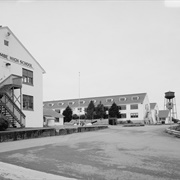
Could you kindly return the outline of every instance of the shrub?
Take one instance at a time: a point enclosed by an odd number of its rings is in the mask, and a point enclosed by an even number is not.
[[[86,118],[85,115],[80,115],[80,119],[85,119]]]
[[[174,123],[178,123],[180,121],[178,119],[172,118],[172,120]]]
[[[9,122],[3,118],[1,116],[0,119],[0,131],[5,131],[9,126]]]
[[[120,124],[126,124],[128,122],[121,120],[116,123]]]
[[[72,119],[77,120],[75,119],[79,119],[79,116],[77,114],[73,114],[72,117]]]
[[[176,131],[180,131],[180,125],[175,128]]]
[[[129,124],[133,124],[134,123],[130,120],[125,121]]]

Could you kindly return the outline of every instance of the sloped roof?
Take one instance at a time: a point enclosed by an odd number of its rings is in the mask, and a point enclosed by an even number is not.
[[[37,60],[36,62],[36,60],[31,54],[20,41],[15,35],[9,28],[10,27],[4,26],[6,27],[1,27],[0,25],[0,30],[3,29],[7,29],[15,38],[25,50],[31,57],[38,65],[42,71],[42,73],[45,73],[45,71],[42,67],[38,62]]]
[[[169,114],[169,110],[159,110],[159,116],[158,114],[159,118],[167,118]]]
[[[84,101],[84,103],[80,104],[81,107],[88,107],[89,104],[91,100],[95,100],[95,106],[96,106],[101,102],[105,106],[111,106],[114,101],[117,105],[119,105],[133,104],[136,104],[143,103],[144,99],[147,94],[148,93],[138,93],[136,94],[117,95],[111,96],[96,97],[84,98],[80,98],[80,101]],[[48,101],[44,101],[43,103],[45,108],[56,109],[66,108],[68,105],[72,108],[74,107],[78,107],[79,106],[79,99],[70,99],[66,100],[62,100]],[[137,100],[133,100],[132,97],[138,97],[138,99]],[[123,101],[120,101],[120,98],[124,98],[127,100]],[[107,102],[107,99],[112,99],[112,102]],[[69,102],[74,102],[74,103],[70,105]],[[51,103],[51,107],[50,105]]]
[[[59,118],[60,116],[60,118],[64,117],[64,116],[50,109],[43,108],[43,116],[49,116]]]
[[[154,109],[157,104],[158,103],[150,103],[150,109]]]

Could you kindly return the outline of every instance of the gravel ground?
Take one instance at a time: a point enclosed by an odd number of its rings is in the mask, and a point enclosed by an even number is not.
[[[164,132],[168,125],[160,125],[158,126],[130,127],[114,126],[109,126],[109,128],[103,130],[90,132],[78,133],[68,135],[34,139],[3,143],[0,144],[0,160],[3,164],[0,164],[0,179],[7,178],[15,180],[17,177],[23,179],[44,179],[49,175],[48,179],[62,178],[63,177],[78,179],[86,180],[138,180],[180,180],[180,139],[169,135]],[[22,170],[20,167],[26,168]],[[10,170],[6,172],[9,168]]]

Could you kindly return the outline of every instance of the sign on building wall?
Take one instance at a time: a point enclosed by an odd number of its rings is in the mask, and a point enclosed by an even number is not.
[[[14,57],[6,55],[6,54],[0,52],[0,56],[4,58],[4,59],[8,59],[7,60],[21,65],[26,66],[30,68],[33,68],[31,63],[29,63],[27,62]]]

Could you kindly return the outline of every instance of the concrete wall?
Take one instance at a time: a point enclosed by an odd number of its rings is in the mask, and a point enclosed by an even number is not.
[[[27,139],[43,137],[54,136],[64,135],[69,134],[83,132],[85,132],[99,130],[104,129],[109,127],[107,126],[102,125],[98,126],[89,126],[79,127],[61,128],[63,129],[48,128],[30,129],[26,130],[8,131],[0,132],[0,142],[4,142],[20,140]]]

